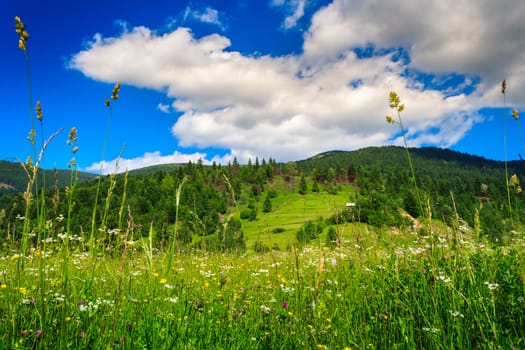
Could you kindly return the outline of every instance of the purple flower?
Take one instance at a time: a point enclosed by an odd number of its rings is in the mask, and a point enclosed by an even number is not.
[[[36,337],[40,337],[42,335],[43,331],[40,329],[36,331],[35,335]]]
[[[81,306],[84,305],[84,302],[80,300],[77,301],[77,306]]]
[[[125,325],[126,329],[130,330],[132,328],[132,324],[130,322],[126,322]]]
[[[284,309],[288,309],[289,305],[286,301],[282,301],[284,302],[281,302],[280,306],[281,304],[281,308],[282,306]]]

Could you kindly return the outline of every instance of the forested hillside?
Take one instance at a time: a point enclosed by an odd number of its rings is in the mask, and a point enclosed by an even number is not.
[[[11,194],[24,191],[27,189],[28,177],[22,165],[18,162],[12,162],[0,160],[0,196],[4,194]],[[38,182],[43,186],[44,184],[46,188],[52,188],[53,186],[64,187],[70,183],[71,177],[71,172],[68,170],[45,170],[39,169]],[[84,172],[78,172],[78,181],[81,182],[95,178],[96,175]]]
[[[354,222],[364,223],[379,228],[413,226],[413,219],[425,220],[430,218],[441,221],[452,227],[466,226],[497,240],[519,224],[525,205],[519,184],[523,179],[522,163],[514,161],[508,164],[509,177],[516,175],[510,187],[506,185],[504,163],[435,148],[410,149],[422,204],[419,205],[415,187],[411,180],[405,149],[397,147],[378,147],[349,152],[335,151],[323,153],[309,159],[285,164],[256,159],[242,166],[236,160],[225,166],[218,165],[204,166],[201,162],[182,165],[166,165],[88,181],[74,185],[72,195],[63,188],[58,192],[49,189],[46,195],[46,213],[51,233],[64,232],[65,226],[62,222],[68,214],[69,198],[73,200],[68,222],[72,233],[92,238],[103,237],[110,246],[132,218],[133,240],[148,236],[153,232],[158,246],[175,235],[181,246],[203,247],[220,250],[246,249],[245,223],[257,221],[262,214],[267,215],[265,222],[270,222],[277,202],[289,193],[304,195],[328,194],[335,195],[343,190],[347,201],[356,204],[351,216],[343,205],[331,215],[320,218],[317,223],[307,223],[297,234],[298,239],[314,238],[335,223]],[[23,194],[0,196],[0,237],[16,237],[17,217],[23,217],[25,212]],[[35,217],[37,208],[33,207],[31,215]],[[311,230],[313,234],[305,234],[305,230]]]

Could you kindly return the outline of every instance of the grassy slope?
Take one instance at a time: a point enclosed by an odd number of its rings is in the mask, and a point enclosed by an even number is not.
[[[246,237],[247,248],[251,249],[255,241],[259,240],[270,246],[277,243],[282,250],[290,243],[295,243],[297,230],[308,220],[315,220],[321,216],[325,219],[333,215],[337,210],[341,210],[349,200],[350,194],[354,191],[352,187],[348,185],[343,186],[339,192],[335,195],[331,195],[325,192],[313,193],[310,190],[307,194],[302,195],[297,192],[297,184],[288,185],[282,181],[277,181],[271,186],[278,190],[278,196],[272,199],[272,212],[268,213],[263,213],[259,210],[256,221],[243,221]],[[278,233],[271,233],[274,228],[281,228],[285,231]],[[311,189],[311,184],[308,182],[308,188]],[[262,207],[262,202],[257,204]],[[320,238],[324,239],[324,235]]]

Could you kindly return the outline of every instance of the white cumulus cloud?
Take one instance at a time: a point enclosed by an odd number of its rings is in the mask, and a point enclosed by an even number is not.
[[[313,15],[311,25],[304,37],[303,53],[278,57],[249,55],[230,49],[230,38],[215,33],[197,39],[190,29],[181,27],[161,35],[146,27],[135,27],[115,37],[96,36],[89,46],[72,57],[69,66],[94,79],[107,82],[121,81],[125,84],[162,91],[173,100],[172,108],[181,113],[171,130],[181,147],[214,148],[230,149],[229,159],[234,156],[245,162],[249,157],[271,157],[281,161],[301,159],[329,149],[353,149],[372,145],[401,144],[399,129],[385,122],[385,116],[393,112],[388,107],[388,93],[395,90],[406,105],[403,117],[410,146],[426,144],[448,147],[458,142],[475,123],[480,121],[477,110],[486,105],[493,105],[501,101],[499,82],[505,77],[516,91],[524,91],[525,27],[525,3],[511,0],[470,2],[446,0],[412,1],[352,1],[336,0]],[[417,72],[430,75],[437,82],[447,81],[450,72],[464,77],[461,82],[441,90],[418,78]],[[297,15],[291,18],[301,18],[305,1],[292,1]],[[155,154],[145,154],[143,158],[166,161],[171,159]],[[355,49],[369,50],[371,54],[361,55]],[[462,91],[469,87],[474,92],[467,94]],[[274,0],[275,5],[283,5],[284,1]]]
[[[183,154],[176,151],[170,155],[163,155],[158,151],[153,152],[146,152],[143,156],[129,159],[125,158],[120,158],[108,161],[103,161],[95,163],[85,169],[86,171],[90,172],[106,174],[115,173],[121,173],[127,170],[132,170],[155,165],[177,163],[188,163],[189,161],[196,163],[197,161],[206,159],[206,154],[204,153]]]

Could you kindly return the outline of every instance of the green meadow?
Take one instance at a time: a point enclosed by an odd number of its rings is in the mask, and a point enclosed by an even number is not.
[[[319,176],[306,176],[306,191],[301,190],[300,176],[277,172],[277,165],[256,170],[269,176],[258,184],[257,173],[250,167],[223,169],[194,166],[177,167],[172,174],[159,172],[139,178],[113,174],[78,184],[76,128],[70,128],[68,142],[71,147],[70,182],[64,189],[45,190],[39,180],[39,164],[56,133],[41,142],[42,110],[39,102],[31,110],[32,126],[29,138],[35,153],[21,166],[27,176],[27,191],[15,194],[11,206],[0,211],[0,349],[482,349],[525,349],[525,231],[520,219],[522,201],[518,175],[509,176],[506,162],[502,187],[477,180],[475,192],[468,196],[469,177],[418,180],[416,168],[406,147],[409,169],[347,172],[352,181],[328,180],[320,184],[319,192],[311,190]],[[29,69],[28,35],[20,18],[16,17],[16,32]],[[118,82],[106,102],[111,118],[121,90]],[[396,110],[403,135],[401,116],[404,107],[395,93],[390,94],[390,105]],[[245,173],[247,182],[225,176],[226,171]],[[344,205],[357,199],[358,206],[349,210]],[[254,249],[258,242],[269,249]],[[429,188],[438,188],[441,192],[430,193]],[[155,219],[142,221],[154,213]]]

